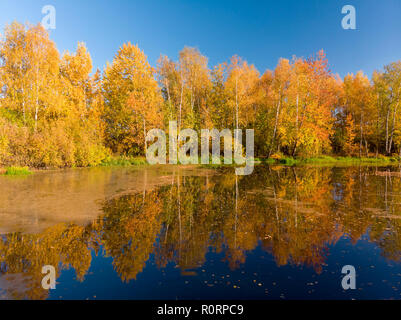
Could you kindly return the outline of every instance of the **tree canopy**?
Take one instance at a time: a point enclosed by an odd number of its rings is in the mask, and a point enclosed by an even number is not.
[[[326,154],[333,154],[354,156],[401,155],[401,61],[392,63],[375,72],[370,80],[362,71],[355,74],[349,74],[342,79],[331,72],[324,52],[305,58],[279,59],[276,68],[262,73],[241,57],[235,56],[213,67],[209,67],[207,58],[196,48],[184,47],[179,53],[177,62],[162,54],[155,68],[150,65],[145,54],[137,45],[126,43],[119,48],[112,62],[107,64],[104,70],[93,70],[91,56],[84,43],[78,43],[76,52],[59,53],[55,44],[41,25],[33,26],[15,22],[5,28],[0,44],[0,165],[25,165],[37,167],[89,166],[98,164],[111,155],[144,155],[147,147],[145,137],[149,130],[155,128],[166,129],[170,120],[177,120],[179,131],[185,128],[192,128],[198,131],[202,128],[255,129],[255,152],[258,157],[290,156],[295,157],[308,157]]]

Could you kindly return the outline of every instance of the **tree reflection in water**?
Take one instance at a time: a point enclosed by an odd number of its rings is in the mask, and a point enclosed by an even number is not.
[[[134,280],[144,269],[149,258],[152,253],[158,267],[163,269],[169,262],[177,265],[182,272],[200,267],[205,263],[207,253],[211,250],[224,255],[224,260],[233,271],[238,268],[247,260],[247,254],[260,245],[267,252],[273,256],[278,266],[289,265],[313,267],[316,273],[320,273],[326,261],[329,247],[346,235],[355,244],[364,234],[380,248],[381,256],[399,262],[401,251],[401,178],[388,174],[382,174],[388,170],[369,167],[330,168],[326,167],[255,167],[255,173],[249,176],[236,176],[228,169],[222,169],[214,176],[182,176],[178,174],[171,175],[171,183],[152,191],[124,195],[103,203],[104,214],[87,226],[60,224],[37,234],[14,233],[2,236],[0,243],[0,284],[4,296],[19,299],[47,299],[48,291],[41,289],[41,266],[48,264],[56,266],[58,277],[63,269],[74,268],[78,281],[84,281],[92,260],[91,252],[112,258],[113,267],[123,282]]]

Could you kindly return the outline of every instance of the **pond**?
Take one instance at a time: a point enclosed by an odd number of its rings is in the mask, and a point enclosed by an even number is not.
[[[42,172],[23,178],[0,177],[0,298],[5,299],[401,299],[401,176],[399,167],[342,167],[302,166],[298,167],[258,166],[250,176],[235,176],[233,168],[203,169],[193,167],[161,166],[132,168],[100,168]],[[41,287],[43,265],[54,265],[57,276],[56,290],[46,290]],[[341,284],[344,275],[341,271],[344,265],[353,265],[356,271],[356,289],[344,290]]]

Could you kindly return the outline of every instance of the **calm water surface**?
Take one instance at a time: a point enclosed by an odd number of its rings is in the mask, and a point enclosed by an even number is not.
[[[398,167],[377,168],[373,167],[272,167],[258,166],[251,176],[234,176],[232,168],[218,170],[166,168],[105,168],[38,173],[24,178],[0,177],[0,298],[33,299],[339,299],[401,299],[401,180]],[[55,290],[47,291],[41,288],[42,265],[54,265],[57,271],[57,285]],[[356,290],[344,291],[341,286],[343,265],[353,265],[357,271]]]

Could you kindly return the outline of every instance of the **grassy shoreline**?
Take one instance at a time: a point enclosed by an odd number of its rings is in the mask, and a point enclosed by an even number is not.
[[[123,156],[112,156],[102,161],[97,167],[115,167],[133,166],[144,165],[148,165],[148,164],[145,157]]]
[[[10,166],[11,167],[0,168],[0,173],[1,175],[10,176],[25,176],[29,175],[33,173],[28,167]]]
[[[304,158],[300,158],[284,157],[280,159],[268,159],[267,163],[268,162],[272,163],[276,163],[284,165],[305,165],[310,164],[323,165],[325,164],[330,165],[334,165],[338,164],[343,165],[358,165],[362,164],[367,165],[388,165],[400,163],[401,159],[397,157],[387,157],[383,156],[377,157],[346,157],[338,156],[334,157],[330,156],[320,156],[318,157]]]
[[[401,164],[401,158],[395,157],[389,157],[381,156],[377,158],[375,157],[348,157],[318,156],[320,157],[304,158],[299,158],[285,157],[273,159],[274,158],[254,158],[254,165],[264,164],[288,166],[317,165],[392,165]],[[98,165],[92,167],[116,167],[141,166],[147,166],[148,164],[145,157],[139,157],[119,156],[117,157],[111,157],[103,161]],[[26,176],[32,174],[36,171],[43,170],[49,170],[62,169],[60,168],[32,168],[15,166],[6,167],[0,168],[0,175],[13,176]],[[221,164],[200,164],[200,158],[199,161],[199,167],[216,168],[222,167],[237,166],[235,163],[226,165],[221,158]],[[179,163],[178,165],[183,165]]]
[[[41,168],[22,166],[14,166],[0,167],[0,176],[26,176],[32,174],[39,171],[62,170],[68,168],[72,169],[74,168],[107,167],[124,167],[133,166],[148,165],[145,157],[137,157],[120,156],[116,157],[110,157],[104,160],[96,166],[80,167],[53,167]]]

